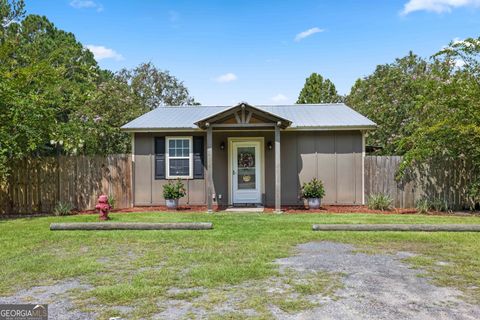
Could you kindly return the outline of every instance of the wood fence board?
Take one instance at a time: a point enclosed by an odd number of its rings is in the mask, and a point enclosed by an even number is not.
[[[468,208],[468,204],[466,194],[469,184],[473,178],[471,175],[472,170],[470,165],[461,160],[451,161],[440,161],[434,162],[428,165],[424,164],[412,170],[411,177],[405,178],[401,181],[397,181],[396,176],[403,159],[399,156],[365,156],[365,182],[365,194],[367,198],[370,194],[381,193],[389,194],[392,198],[395,206],[401,208],[410,208],[414,207],[417,201],[424,198],[441,200],[448,204],[449,208],[456,209]]]
[[[77,210],[93,210],[98,197],[102,193],[115,197],[117,208],[126,208],[131,206],[131,155],[120,154],[107,156],[66,156],[35,158],[22,160],[15,163],[5,185],[0,187],[0,214],[23,214],[50,213],[59,202],[68,202]]]

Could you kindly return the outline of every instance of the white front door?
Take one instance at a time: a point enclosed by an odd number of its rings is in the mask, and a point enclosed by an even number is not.
[[[261,203],[261,188],[260,183],[261,171],[260,173],[261,163],[260,142],[255,142],[243,141],[241,142],[233,142],[232,167],[232,182],[233,204],[242,203],[256,204]]]

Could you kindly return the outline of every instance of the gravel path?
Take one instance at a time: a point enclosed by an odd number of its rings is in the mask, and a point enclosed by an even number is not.
[[[458,290],[451,288],[438,287],[429,283],[427,279],[419,277],[420,271],[411,268],[400,260],[412,255],[407,253],[399,253],[395,255],[381,254],[367,254],[354,252],[355,247],[345,244],[326,242],[312,242],[298,246],[299,253],[294,256],[276,261],[283,268],[292,268],[298,271],[317,270],[344,273],[344,288],[335,293],[339,299],[327,302],[320,307],[295,315],[278,315],[278,318],[287,319],[418,319],[426,320],[453,319],[480,319],[480,306],[469,304],[457,298],[462,294]]]
[[[49,319],[57,319],[82,320],[95,318],[95,314],[85,313],[75,309],[69,295],[69,291],[74,290],[87,290],[92,288],[86,285],[81,284],[78,280],[68,280],[51,285],[43,286],[38,286],[17,292],[14,296],[6,297],[0,297],[0,304],[12,304],[31,303],[48,304],[48,311]]]
[[[421,270],[412,269],[402,260],[414,254],[402,252],[395,254],[368,254],[355,252],[356,248],[346,244],[327,242],[312,242],[298,246],[296,255],[276,261],[282,273],[293,270],[300,279],[319,272],[342,273],[343,288],[336,291],[334,296],[310,296],[317,307],[295,313],[287,313],[271,303],[267,310],[277,319],[294,320],[299,319],[338,319],[342,320],[371,319],[377,320],[400,319],[438,320],[445,319],[480,319],[480,306],[470,304],[460,299],[461,293],[457,289],[434,286],[425,277],[419,277]],[[239,302],[251,293],[259,294],[263,292],[267,295],[277,291],[283,294],[286,285],[277,278],[260,281],[253,281],[219,289],[219,293],[225,292],[225,301],[221,301],[211,310],[202,308],[198,303],[210,298],[210,294],[215,294],[215,290],[200,289],[202,296],[191,301],[170,299],[159,301],[159,313],[153,316],[154,319],[178,319],[192,315],[199,319],[208,319],[213,313],[221,317],[232,311],[247,318],[257,316],[256,310],[247,309],[238,310]],[[0,298],[0,303],[49,303],[49,311],[50,319],[97,319],[99,314],[87,313],[75,309],[71,299],[71,290],[91,290],[91,286],[81,284],[78,280],[70,279],[53,285],[36,287],[20,291],[13,296]],[[127,306],[113,308],[126,314],[135,313],[134,308]]]

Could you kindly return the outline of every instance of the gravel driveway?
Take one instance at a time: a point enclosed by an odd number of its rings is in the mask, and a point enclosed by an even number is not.
[[[308,275],[326,273],[341,273],[342,288],[336,290],[334,296],[313,295],[309,297],[315,306],[295,312],[285,312],[270,302],[265,311],[276,319],[379,319],[417,319],[421,320],[460,319],[480,319],[480,306],[470,304],[460,299],[461,293],[456,289],[435,286],[421,276],[421,270],[412,269],[402,260],[413,255],[408,253],[386,254],[368,254],[355,252],[356,248],[346,244],[327,242],[312,242],[297,246],[297,255],[275,261],[280,267],[281,273],[295,272],[297,280],[305,280]],[[152,317],[156,319],[180,319],[192,316],[199,319],[207,319],[214,314],[218,318],[224,318],[230,313],[234,313],[233,319],[240,315],[244,318],[259,317],[256,311],[241,306],[240,302],[253,293],[267,295],[277,292],[280,296],[287,293],[288,285],[282,282],[282,277],[269,279],[252,281],[218,289],[201,289],[202,296],[192,300],[163,300],[159,302],[159,312]],[[71,300],[70,290],[90,290],[94,288],[74,279],[52,285],[36,287],[20,291],[14,296],[0,298],[0,303],[18,303],[27,302],[50,303],[49,310],[52,319],[98,319],[98,314],[76,310]],[[220,292],[225,293],[225,299],[210,309],[203,307],[201,302],[214,296]],[[114,308],[121,311],[125,315],[120,319],[128,319],[136,311],[130,306],[119,306]]]
[[[435,319],[480,319],[480,306],[469,304],[459,299],[461,292],[452,288],[438,287],[429,283],[428,279],[419,276],[420,271],[411,268],[400,260],[412,255],[408,253],[399,253],[395,255],[381,254],[367,254],[355,252],[355,247],[345,244],[326,242],[312,242],[298,246],[298,254],[294,256],[283,259],[277,261],[281,268],[292,268],[298,271],[318,270],[333,272],[340,272],[344,274],[344,288],[335,293],[339,299],[327,302],[320,307],[292,316],[282,315],[283,319],[420,319],[424,320]]]

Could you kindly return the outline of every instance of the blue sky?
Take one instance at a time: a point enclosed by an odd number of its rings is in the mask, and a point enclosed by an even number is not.
[[[316,1],[249,1],[168,1],[140,0],[134,1],[92,0],[27,0],[27,12],[45,15],[60,28],[74,33],[80,42],[92,49],[102,67],[113,70],[133,67],[142,62],[151,61],[158,67],[169,71],[185,83],[194,97],[203,104],[229,105],[241,101],[257,104],[286,104],[295,102],[307,76],[314,71],[332,80],[341,94],[348,93],[356,79],[371,73],[376,65],[390,62],[405,55],[411,50],[424,57],[430,56],[453,39],[480,36],[480,0],[390,0],[362,1],[358,0]]]

